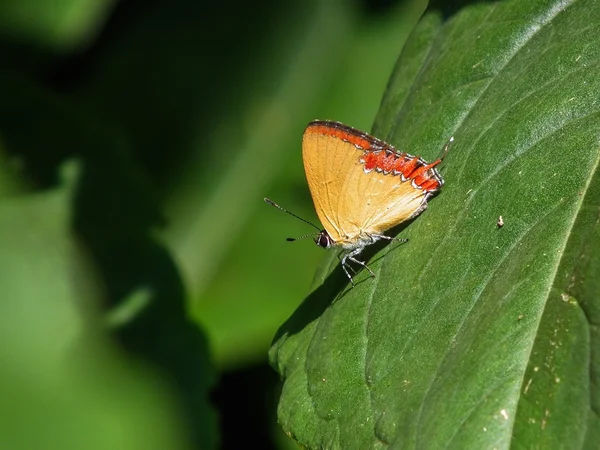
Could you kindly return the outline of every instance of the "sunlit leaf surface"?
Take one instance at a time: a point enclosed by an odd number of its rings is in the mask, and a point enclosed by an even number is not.
[[[537,1],[480,2],[461,8],[429,9],[407,43],[387,90],[373,132],[400,149],[432,160],[452,135],[456,138],[442,169],[446,185],[421,217],[397,231],[411,240],[405,245],[392,244],[367,255],[377,276],[373,281],[362,272],[351,290],[334,254],[321,272],[313,292],[280,329],[271,350],[272,363],[285,379],[278,417],[285,430],[307,448],[593,448],[598,442],[598,323],[600,291],[600,181],[597,170],[600,146],[600,46],[596,45],[600,24],[600,4],[592,1]],[[505,220],[502,229],[496,225],[500,215]]]

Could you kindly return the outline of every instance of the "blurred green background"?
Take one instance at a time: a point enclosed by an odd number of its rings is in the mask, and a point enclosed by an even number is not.
[[[300,149],[302,130],[311,119],[334,119],[368,131],[403,43],[426,6],[426,1],[318,1],[205,3],[192,0],[5,0],[0,3],[0,297],[0,326],[2,366],[0,448],[239,448],[240,441],[266,448],[296,448],[275,423],[279,379],[267,363],[267,349],[277,329],[309,292],[312,276],[324,253],[308,240],[290,244],[284,238],[310,233],[311,229],[263,203],[265,195],[310,221],[316,221],[303,172]],[[240,428],[254,431],[240,435]]]

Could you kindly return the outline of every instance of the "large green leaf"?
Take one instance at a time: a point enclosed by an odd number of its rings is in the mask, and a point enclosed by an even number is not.
[[[0,36],[13,40],[58,52],[65,52],[84,47],[93,39],[104,24],[105,19],[116,0],[56,0],[52,1],[28,0],[3,0],[0,4]]]
[[[0,222],[0,327],[7,373],[0,385],[1,394],[11,393],[11,399],[27,394],[15,410],[16,400],[7,400],[1,414],[10,415],[12,420],[2,422],[10,434],[2,433],[4,448],[119,448],[181,448],[185,439],[202,448],[215,448],[217,439],[216,418],[207,396],[214,379],[205,336],[186,316],[182,283],[169,254],[148,234],[156,219],[155,207],[127,148],[100,120],[92,120],[62,95],[55,95],[32,82],[7,76],[0,79],[0,145],[0,170],[1,186]],[[77,155],[79,175],[65,178],[64,187],[49,189],[57,184],[55,169],[69,155]],[[25,194],[30,178],[41,180],[48,187]],[[15,444],[22,439],[38,444]],[[99,310],[112,307],[106,317]],[[85,249],[85,259],[77,250]]]
[[[79,246],[71,231],[71,210],[79,165],[70,164],[65,167],[62,185],[53,189],[24,195],[3,196],[0,205],[0,328],[2,371],[0,394],[3,400],[0,409],[0,448],[28,449],[55,448],[66,449],[178,449],[189,448],[189,440],[179,420],[171,389],[146,367],[127,359],[109,341],[93,318],[104,292],[88,253]]]
[[[515,0],[442,9],[431,7],[409,39],[390,82],[373,132],[405,151],[433,159],[451,135],[456,138],[442,168],[447,185],[422,216],[404,228],[400,236],[411,238],[406,245],[390,244],[368,263],[377,276],[373,281],[363,272],[356,278],[357,287],[350,290],[333,254],[320,272],[313,292],[279,331],[271,350],[272,363],[284,378],[278,418],[286,431],[308,448],[569,448],[591,448],[599,443],[597,329],[600,292],[600,181],[597,170],[600,145],[600,46],[596,45],[600,24],[600,3],[592,1]],[[501,229],[496,226],[500,214],[506,223]]]

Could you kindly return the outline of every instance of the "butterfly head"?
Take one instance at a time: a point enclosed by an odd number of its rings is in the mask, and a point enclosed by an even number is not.
[[[335,243],[334,241],[326,230],[322,230],[315,238],[315,243],[320,247],[324,248],[328,248],[336,244]]]

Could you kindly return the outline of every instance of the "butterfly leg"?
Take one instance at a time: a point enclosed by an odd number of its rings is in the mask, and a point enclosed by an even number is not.
[[[352,285],[352,287],[355,287],[355,285],[352,277],[348,271],[346,266],[350,267],[353,271],[354,271],[349,264],[347,264],[345,256],[343,259],[342,257],[342,262],[341,264],[344,271],[346,275],[350,281]]]
[[[351,261],[362,266],[371,273],[370,274],[374,279],[375,275],[373,272],[366,264],[366,263],[355,258],[355,256],[359,254],[364,248],[358,248],[343,256],[342,261],[342,266],[350,279],[354,287],[353,281],[351,278],[345,266],[348,265],[347,260]]]
[[[348,257],[349,260],[362,266],[369,272],[372,278],[375,278],[375,275],[371,269],[367,266],[365,262],[356,259],[356,258],[349,256],[351,257]]]
[[[348,270],[349,268],[351,272],[352,270],[353,275],[356,275],[357,272],[356,271],[351,265],[344,263],[342,264],[346,266],[347,266]],[[339,261],[342,262],[343,260],[342,254],[338,254],[337,256]]]

